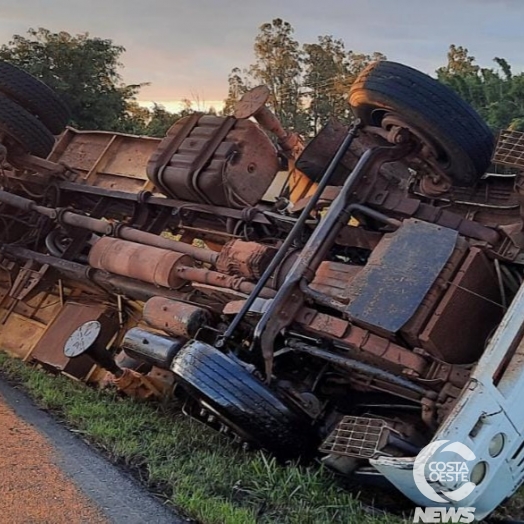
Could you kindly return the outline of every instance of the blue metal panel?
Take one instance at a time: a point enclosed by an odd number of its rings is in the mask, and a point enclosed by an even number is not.
[[[444,507],[475,507],[475,519],[480,521],[493,511],[522,485],[524,478],[524,363],[518,356],[524,345],[522,336],[524,316],[524,286],[521,287],[476,367],[470,381],[463,389],[453,409],[433,437],[433,441],[444,440],[466,444],[476,456],[475,462],[467,465],[470,471],[477,462],[482,461],[488,464],[487,473],[471,494],[458,502],[451,501]],[[415,485],[413,473],[414,457],[381,457],[369,460],[373,466],[409,498],[419,505],[442,506],[425,498]],[[504,445],[500,453],[494,457],[490,450],[490,444],[495,436],[504,434]],[[494,377],[506,357],[513,354],[513,358],[497,384]],[[454,457],[448,453],[436,454],[431,458],[435,461],[450,462],[463,459]],[[435,485],[448,490],[455,489],[459,486],[452,482]],[[476,430],[472,436],[473,426]]]
[[[350,317],[365,324],[389,332],[396,332],[412,317],[447,262],[454,250],[458,236],[456,231],[440,226],[417,220],[406,220],[396,232],[383,238],[373,252],[367,264],[351,283],[349,293],[352,299],[347,308]]]

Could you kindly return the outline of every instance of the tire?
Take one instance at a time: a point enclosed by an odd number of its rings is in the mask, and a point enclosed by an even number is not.
[[[45,127],[43,123],[12,100],[4,95],[0,94],[0,129],[21,146],[25,152],[44,158],[48,156],[54,145],[54,138],[50,131]]]
[[[268,387],[250,374],[237,362],[210,345],[196,341],[191,341],[176,356],[171,367],[179,382],[192,396],[210,407],[232,427],[241,431],[243,438],[278,455],[297,455],[304,451],[313,440],[306,437],[312,433],[305,419],[289,409]]]
[[[9,63],[0,61],[0,92],[7,96],[16,102],[29,112],[37,116],[42,123],[54,134],[60,134],[68,123],[70,118],[70,112],[68,107],[54,91],[42,82],[28,73]]]
[[[408,66],[388,61],[379,61],[371,64],[359,75],[350,90],[349,101],[355,115],[367,125],[380,125],[381,117],[388,112],[396,114],[425,141],[430,143],[438,152],[438,163],[455,184],[459,186],[473,185],[486,171],[489,167],[494,147],[494,135],[474,109],[449,88],[438,81]]]

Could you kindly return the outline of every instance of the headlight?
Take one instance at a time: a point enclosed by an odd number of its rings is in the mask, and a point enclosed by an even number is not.
[[[504,447],[505,443],[505,435],[502,433],[498,433],[490,441],[488,450],[491,457],[497,457],[502,451]]]
[[[486,462],[482,461],[475,465],[471,472],[470,477],[470,481],[478,486],[482,482],[486,475],[488,466]]]

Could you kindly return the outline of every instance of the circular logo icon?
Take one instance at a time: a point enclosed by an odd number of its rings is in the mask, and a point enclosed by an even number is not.
[[[449,440],[437,440],[424,447],[416,457],[413,470],[413,477],[419,491],[426,497],[432,501],[442,503],[457,502],[466,498],[477,486],[469,480],[470,472],[467,463],[475,459],[475,455],[469,447],[459,442],[449,443]],[[432,460],[437,451],[441,453],[448,452],[454,453],[463,459],[450,461]],[[446,484],[459,485],[457,489],[448,492],[443,488]]]

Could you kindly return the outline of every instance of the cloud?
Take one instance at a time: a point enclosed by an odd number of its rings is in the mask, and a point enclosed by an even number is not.
[[[360,52],[382,51],[391,59],[401,61],[430,73],[445,62],[447,49],[450,43],[466,46],[482,65],[490,65],[493,56],[504,56],[518,72],[524,67],[524,60],[521,54],[521,30],[524,20],[524,2],[520,0],[440,0],[436,2],[422,2],[418,0],[323,0],[315,2],[268,0],[261,2],[257,0],[153,0],[146,2],[132,2],[124,0],[3,0],[0,9],[0,42],[7,42],[14,33],[24,33],[30,27],[45,27],[55,31],[64,30],[73,33],[88,31],[93,35],[111,39],[126,47],[124,77],[129,83],[152,82],[141,95],[144,100],[166,101],[192,97],[197,92],[200,99],[219,100],[226,96],[228,72],[235,66],[246,67],[253,61],[253,42],[260,25],[279,16],[293,24],[300,42],[314,42],[319,35],[330,34],[345,41],[347,48]]]

